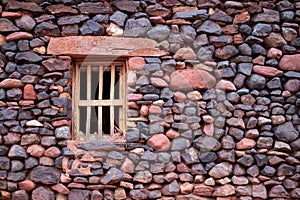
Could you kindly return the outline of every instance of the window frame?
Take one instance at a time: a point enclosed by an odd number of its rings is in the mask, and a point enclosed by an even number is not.
[[[91,58],[93,59],[85,60],[80,59],[78,60],[74,60],[72,67],[72,108],[73,113],[72,122],[72,138],[76,140],[85,141],[101,140],[114,141],[120,141],[124,142],[126,133],[127,123],[126,125],[127,119],[127,81],[128,63],[127,59],[120,59],[112,61],[110,60],[105,60],[101,58]],[[106,100],[102,100],[103,84],[103,79],[100,75],[104,73],[104,66],[114,66],[114,72],[116,72],[115,66],[119,66],[122,65],[120,73],[119,82],[120,82],[119,89],[120,90],[119,99],[114,99],[114,90],[115,84],[112,88],[113,80],[110,81],[110,99]],[[92,107],[98,107],[98,133],[95,138],[90,136],[92,135],[90,132],[86,131],[84,138],[80,136],[80,131],[79,127],[80,121],[80,112],[78,108],[82,106],[87,108],[87,117],[86,122],[88,125],[88,115],[91,119],[91,111]],[[95,66],[99,68],[99,81],[99,93],[98,100],[91,100],[91,74],[88,70]],[[80,67],[83,63],[87,67],[87,76],[87,80],[90,79],[87,83],[87,100],[80,100]],[[110,108],[110,129],[110,134],[103,134],[101,133],[103,129],[102,124],[102,117],[100,120],[100,116],[102,116],[102,106],[109,106]],[[121,106],[122,108],[119,115],[119,127],[122,132],[121,137],[117,135],[115,139],[113,133],[114,128],[113,124],[115,119],[114,114],[114,108]],[[115,77],[115,74],[111,73],[111,77]],[[85,130],[88,130],[87,126]],[[90,124],[90,118],[89,121]]]

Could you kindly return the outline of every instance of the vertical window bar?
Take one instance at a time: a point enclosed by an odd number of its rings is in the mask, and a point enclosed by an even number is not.
[[[125,93],[126,89],[125,91],[125,84],[126,86],[124,79],[125,81],[125,67],[123,64],[120,70],[120,78],[119,82],[120,82],[119,90],[120,98],[122,105],[123,106],[119,107],[119,122],[120,130],[124,131],[125,127],[124,126],[124,115],[125,111],[124,106],[124,97],[126,96]]]
[[[114,108],[113,104],[114,96],[115,80],[115,66],[113,63],[111,66],[111,80],[110,95],[110,99],[111,103],[110,108],[110,133],[113,134],[114,132]]]
[[[87,100],[91,100],[91,67],[89,64],[87,67],[87,89],[86,87],[87,91]],[[86,127],[86,139],[87,141],[90,137],[90,126],[91,110],[91,106],[88,106],[87,109]]]
[[[103,86],[103,66],[101,66],[103,65],[99,66],[99,87],[98,96],[98,100],[102,100]],[[99,103],[98,106],[98,137],[101,138],[102,138],[102,125],[103,127],[102,122],[102,107]]]
[[[74,115],[75,121],[74,127],[75,131],[75,139],[79,139],[80,125],[80,112],[78,102],[79,104],[80,94],[80,72],[79,65],[80,64],[76,63],[75,70],[75,83],[77,83],[76,86],[76,88],[74,83],[73,85],[75,93],[74,96],[75,99],[74,104],[75,117]]]

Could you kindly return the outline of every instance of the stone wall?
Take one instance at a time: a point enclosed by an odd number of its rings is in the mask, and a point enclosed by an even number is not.
[[[300,140],[299,136],[300,124],[299,114],[300,100],[300,2],[271,0],[267,1],[184,0],[146,0],[142,1],[124,0],[117,1],[43,0],[24,1],[2,0],[0,8],[0,170],[0,181],[1,199],[25,200],[30,199],[68,199],[73,200],[94,199],[220,199],[300,199]],[[155,40],[166,55],[162,56],[128,57],[128,101],[126,142],[115,143],[106,141],[84,142],[72,140],[72,57],[47,54],[47,47],[51,37],[80,36],[146,37]]]

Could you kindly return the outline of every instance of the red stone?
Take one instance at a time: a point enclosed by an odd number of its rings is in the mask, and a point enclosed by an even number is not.
[[[282,55],[282,51],[278,49],[274,48],[270,48],[272,49],[269,49],[267,56],[269,58],[279,59]]]
[[[33,182],[29,180],[25,180],[23,181],[18,183],[19,189],[23,190],[28,191],[28,192],[33,190],[36,186],[37,185]]]
[[[279,64],[279,66],[282,70],[291,71],[289,70],[294,71],[299,71],[300,73],[300,54],[297,54],[293,55],[284,55],[280,61]]]
[[[133,58],[129,58],[128,61],[129,69],[134,70],[142,70],[144,68],[145,62],[144,58],[140,57],[131,57]]]
[[[25,85],[23,94],[23,98],[26,100],[35,100],[36,98],[36,93],[33,86],[34,85],[28,84],[26,85]]]
[[[151,146],[154,150],[164,150],[169,149],[170,145],[170,141],[169,141],[168,137],[163,134],[157,134],[153,136],[147,141],[147,145]]]
[[[237,143],[236,144],[236,148],[239,149],[250,149],[254,147],[255,147],[256,143],[254,140],[246,138],[244,138]]]
[[[57,192],[61,194],[69,194],[70,192],[68,188],[64,185],[60,183],[58,184],[51,187],[51,188]]]
[[[29,40],[33,38],[33,35],[29,33],[25,32],[15,32],[13,33],[12,33],[7,36],[6,37],[6,41],[13,41],[22,40],[29,39]]]
[[[38,157],[38,158],[42,156],[43,155],[45,150],[42,146],[34,144],[34,145],[29,146],[27,149],[27,154],[28,152],[31,156]]]
[[[47,149],[44,153],[44,155],[48,157],[55,158],[59,156],[60,156],[61,152],[57,147],[51,147]]]
[[[259,65],[255,65],[253,68],[253,72],[254,72],[263,76],[268,77],[282,76],[283,75],[283,71],[277,69],[272,67],[263,66]]]
[[[214,77],[206,71],[202,70],[192,69],[185,69],[183,70],[179,70],[172,73],[170,77],[171,78],[170,87],[170,88],[174,90],[189,91],[196,89],[200,90],[209,88],[213,87],[216,83],[215,77]]]

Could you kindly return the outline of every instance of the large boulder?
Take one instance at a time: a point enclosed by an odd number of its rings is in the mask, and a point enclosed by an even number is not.
[[[182,70],[176,71],[171,74],[171,77],[170,88],[174,90],[186,91],[190,91],[195,89],[198,90],[206,89],[211,88],[216,84],[216,79],[209,73],[207,71],[194,69],[186,69]]]

